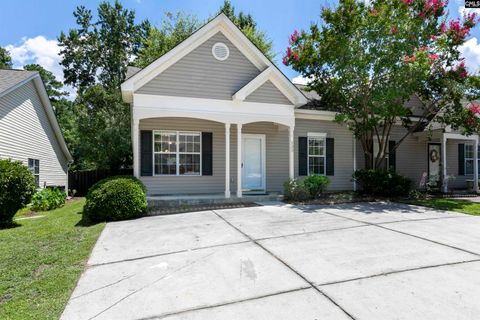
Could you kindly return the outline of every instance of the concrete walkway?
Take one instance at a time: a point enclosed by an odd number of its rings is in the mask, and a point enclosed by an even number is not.
[[[175,320],[226,319],[271,320],[386,319],[479,319],[480,312],[480,218],[401,204],[376,203],[307,207],[274,204],[258,207],[222,210],[153,217],[107,224],[90,257],[89,266],[82,276],[63,314],[61,319],[162,319]]]

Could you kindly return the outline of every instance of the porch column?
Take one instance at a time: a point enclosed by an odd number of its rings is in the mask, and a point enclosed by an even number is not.
[[[237,197],[242,197],[242,124],[237,124]]]
[[[478,139],[475,139],[474,142],[474,182],[474,186],[473,190],[476,192],[478,192]]]
[[[289,179],[294,179],[294,126],[290,126],[289,129]]]
[[[230,123],[225,123],[225,198],[230,198]]]
[[[137,119],[133,119],[132,122],[132,137],[133,159],[133,173],[136,178],[140,178],[139,170],[140,166],[139,147],[139,120]]]
[[[447,139],[444,134],[443,136],[442,134],[441,154],[442,174],[443,192],[448,192],[447,169],[446,156],[446,143]]]

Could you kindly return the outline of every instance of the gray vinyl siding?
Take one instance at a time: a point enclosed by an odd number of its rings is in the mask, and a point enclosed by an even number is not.
[[[67,162],[65,156],[62,151],[43,106],[39,98],[34,84],[30,81],[24,85],[0,98],[0,157],[22,161],[26,165],[28,165],[28,158],[36,159],[40,160],[40,186],[47,185],[67,186]]]
[[[225,189],[225,124],[205,120],[182,118],[153,118],[140,121],[140,130],[168,130],[212,132],[213,137],[213,176],[164,176],[140,177],[141,181],[146,185],[148,194],[154,195],[189,194],[223,193]],[[266,138],[266,188],[268,192],[283,192],[283,182],[288,179],[288,131],[286,127],[275,125],[271,123],[259,122],[242,126],[242,133],[259,134],[265,134]],[[230,135],[230,188],[232,193],[236,192],[237,182],[237,126],[232,124]]]
[[[244,101],[254,102],[267,103],[282,104],[291,105],[292,103],[271,81],[267,81],[261,86],[247,97]]]
[[[473,141],[465,140],[447,140],[447,175],[455,177],[455,179],[449,182],[449,188],[462,189],[466,188],[466,180],[473,180],[473,174],[459,175],[459,171],[458,168],[459,164],[458,151],[458,144],[473,144]]]
[[[411,178],[414,182],[416,188],[418,188],[423,174],[427,172],[427,142],[422,140],[417,137],[410,135],[402,142],[396,150],[396,171],[400,174]],[[400,127],[392,128],[390,139],[391,140],[398,142],[405,133],[406,129]]]
[[[331,182],[327,190],[352,190],[353,186],[352,178],[353,170],[353,140],[352,133],[345,127],[330,121],[309,120],[303,119],[296,119],[295,123],[294,142],[294,164],[295,176],[298,176],[298,137],[307,137],[308,133],[326,133],[328,138],[334,138],[334,176],[329,176]]]
[[[233,94],[239,90],[258,75],[261,71],[252,64],[222,33],[219,32],[213,36],[173,65],[168,68],[142,87],[135,93],[201,98],[212,99],[231,100]],[[212,54],[212,46],[218,42],[223,42],[228,46],[230,53],[228,58],[224,61],[220,61],[214,58]]]
[[[141,120],[139,126],[140,130],[168,130],[212,132],[212,139],[213,148],[212,159],[213,169],[212,176],[173,176],[161,175],[149,177],[140,177],[141,181],[146,185],[148,195],[198,194],[215,193],[223,193],[225,189],[225,129],[224,124],[216,122],[197,119],[181,118],[153,118]]]

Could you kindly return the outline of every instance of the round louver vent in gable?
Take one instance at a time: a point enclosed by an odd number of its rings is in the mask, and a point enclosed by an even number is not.
[[[214,44],[212,48],[212,53],[214,57],[218,60],[222,61],[226,60],[229,56],[229,48],[223,43],[219,42],[219,43]]]

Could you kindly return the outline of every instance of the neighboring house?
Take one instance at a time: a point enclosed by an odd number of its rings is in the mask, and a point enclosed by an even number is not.
[[[150,195],[155,195],[224,193],[226,197],[255,193],[282,192],[284,182],[291,178],[306,176],[313,173],[329,176],[331,183],[328,190],[355,190],[351,173],[364,166],[363,151],[347,128],[333,122],[335,111],[311,110],[310,100],[316,98],[314,93],[305,93],[287,79],[244,35],[225,15],[221,14],[177,46],[144,69],[130,68],[122,88],[123,99],[131,105],[134,175],[142,180]],[[433,177],[443,174],[460,176],[453,184],[457,187],[465,187],[465,179],[472,179],[476,154],[471,154],[469,147],[478,144],[477,137],[465,137],[460,134],[437,132],[420,132],[407,138],[396,151],[389,154],[388,162],[391,167],[419,183],[425,171]],[[393,131],[391,144],[400,137],[403,129],[399,127]],[[411,100],[412,108],[418,107],[421,101]],[[446,174],[438,163],[446,163]],[[459,151],[463,145],[464,153]]]
[[[8,158],[21,161],[31,170],[35,177],[37,187],[42,188],[46,186],[58,186],[68,188],[68,164],[72,159],[65,142],[43,83],[38,72],[19,70],[0,70],[0,158]]]

